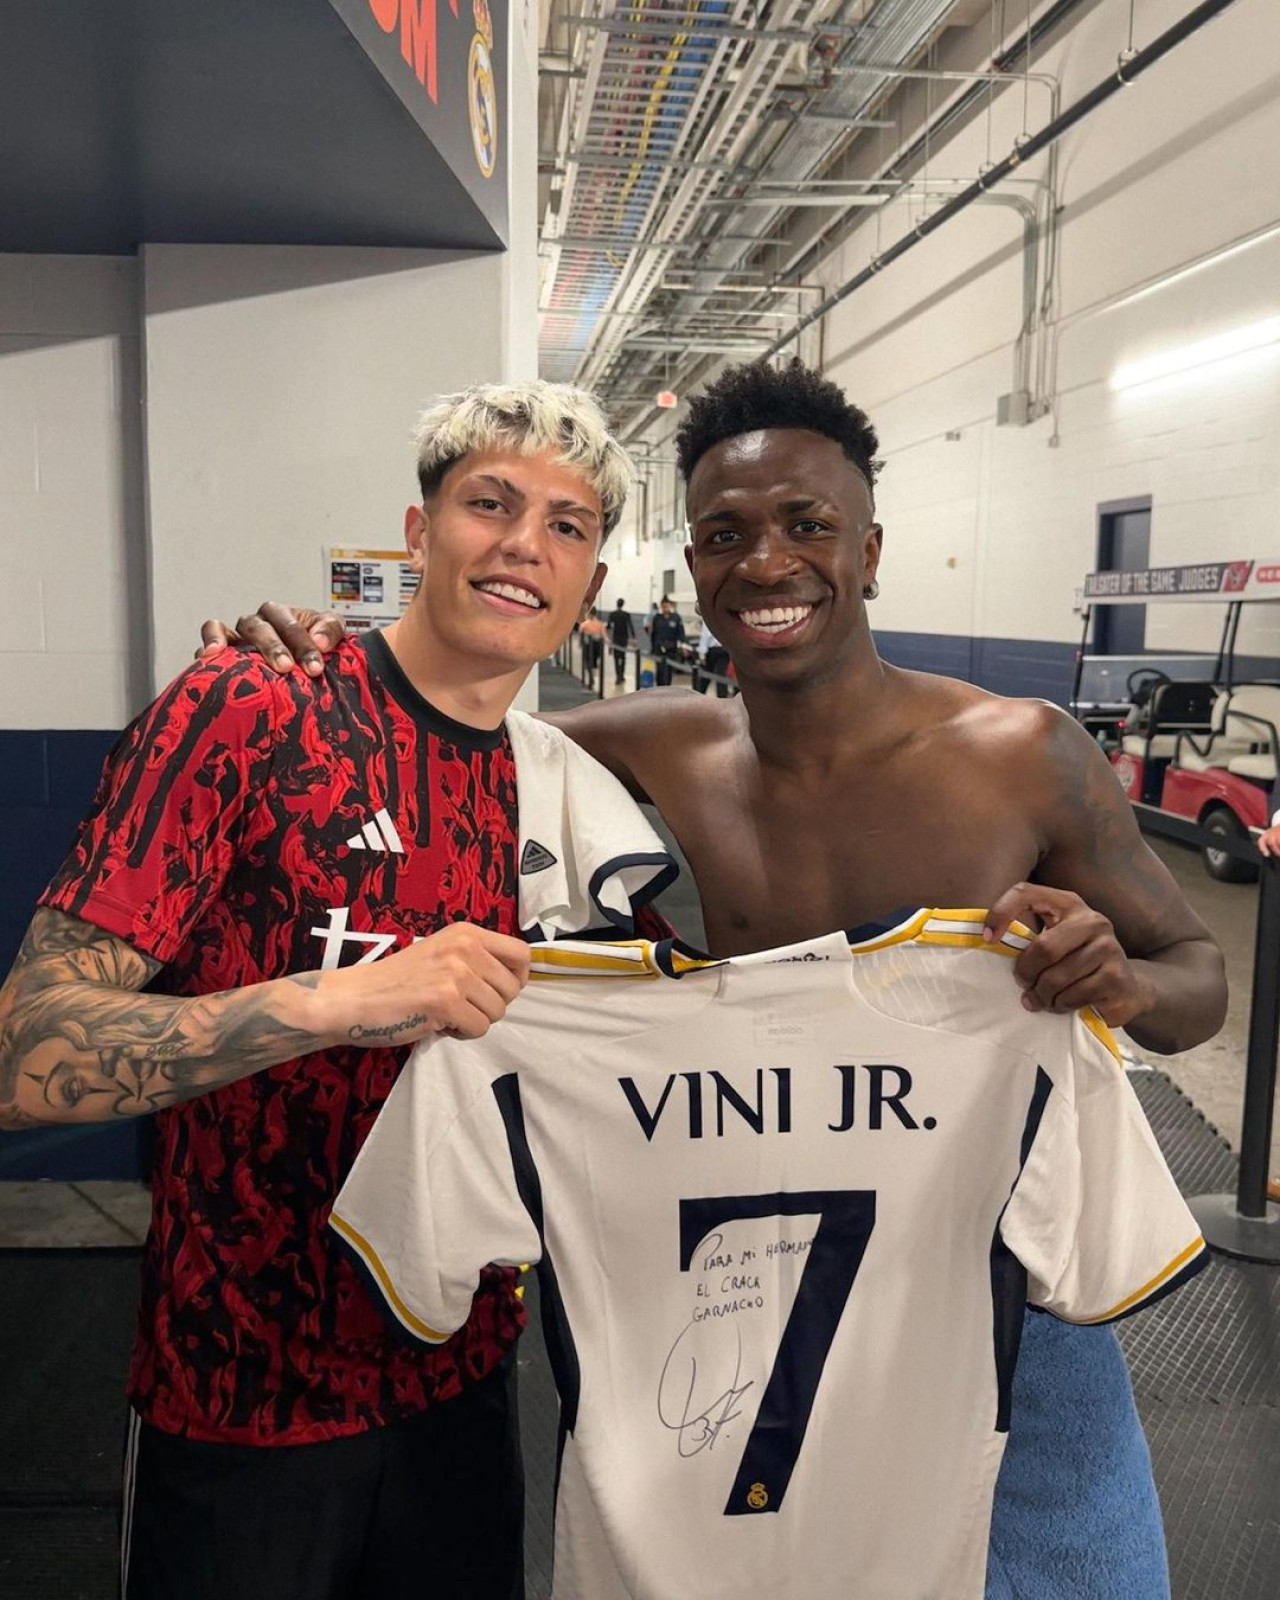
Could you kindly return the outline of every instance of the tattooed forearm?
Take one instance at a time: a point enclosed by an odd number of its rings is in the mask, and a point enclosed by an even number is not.
[[[160,967],[118,939],[58,913],[41,911],[33,922],[12,973],[0,994],[0,1127],[15,1128],[47,1121],[103,1121],[151,1112],[305,1053],[325,1043],[304,1024],[296,993],[318,985],[320,974],[302,974],[223,993],[189,998],[136,993]]]

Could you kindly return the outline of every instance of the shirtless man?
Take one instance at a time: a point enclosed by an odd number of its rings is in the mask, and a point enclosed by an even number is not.
[[[742,694],[726,702],[670,689],[594,703],[552,719],[661,812],[685,851],[699,888],[710,952],[725,957],[855,927],[904,906],[987,907],[993,938],[1016,917],[1043,927],[1015,967],[1027,1008],[1065,1010],[1091,1004],[1148,1051],[1180,1051],[1212,1035],[1222,1023],[1227,995],[1220,953],[1165,869],[1143,842],[1124,796],[1096,746],[1067,715],[1042,702],[1005,699],[950,679],[896,669],[877,656],[865,605],[876,596],[883,530],[875,520],[876,437],[865,416],[832,384],[798,365],[781,372],[757,364],[730,369],[692,404],[677,441],[692,540],[687,555],[704,620],[732,655]],[[1009,1444],[997,1494],[987,1595],[1045,1600],[1152,1600],[1168,1593],[1159,1515],[1120,1351],[1110,1330],[1073,1328],[1029,1316]],[[327,618],[301,623],[273,607],[281,638],[305,662],[335,631]],[[282,643],[270,626],[251,619],[240,630],[276,659]],[[223,641],[222,625],[206,623],[206,643]]]

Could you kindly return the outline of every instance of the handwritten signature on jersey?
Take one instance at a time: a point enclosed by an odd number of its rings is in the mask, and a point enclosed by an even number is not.
[[[740,1402],[754,1385],[753,1380],[740,1384],[742,1369],[742,1340],[740,1330],[735,1328],[737,1351],[732,1381],[727,1388],[721,1388],[723,1379],[699,1382],[699,1359],[688,1337],[697,1328],[705,1343],[706,1328],[692,1320],[678,1336],[664,1364],[657,1395],[657,1413],[662,1426],[676,1433],[679,1456],[689,1458],[713,1447],[727,1425],[741,1415]],[[712,1388],[721,1390],[712,1399],[703,1398]]]

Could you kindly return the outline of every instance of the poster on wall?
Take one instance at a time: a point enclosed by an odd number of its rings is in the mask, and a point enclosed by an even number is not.
[[[323,551],[325,603],[343,619],[349,632],[356,633],[387,626],[403,615],[416,590],[418,578],[404,552],[351,548],[328,548]]]

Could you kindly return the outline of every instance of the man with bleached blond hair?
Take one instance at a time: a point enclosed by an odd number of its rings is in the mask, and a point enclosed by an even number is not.
[[[427,410],[415,435],[421,496],[405,513],[405,540],[421,584],[405,615],[385,631],[343,641],[320,676],[278,675],[259,657],[229,650],[207,655],[178,677],[121,737],[72,852],[45,893],[0,998],[0,1128],[158,1114],[153,1213],[132,1368],[121,1583],[128,1600],[325,1600],[342,1595],[506,1600],[521,1593],[522,1481],[513,1394],[514,1345],[524,1320],[511,1271],[488,1269],[465,1328],[433,1352],[398,1344],[373,1297],[325,1232],[330,1206],[412,1044],[434,1032],[482,1036],[524,985],[529,969],[522,854],[541,872],[574,855],[543,829],[520,851],[527,807],[557,763],[587,763],[618,846],[612,858],[581,863],[594,888],[625,857],[611,916],[659,884],[663,866],[636,869],[636,842],[657,843],[618,785],[560,736],[506,715],[529,669],[561,643],[605,576],[599,552],[625,501],[632,470],[594,401],[580,390],[542,382],[471,389]],[[560,826],[564,795],[550,784],[547,827]],[[519,729],[537,758],[516,760]]]

